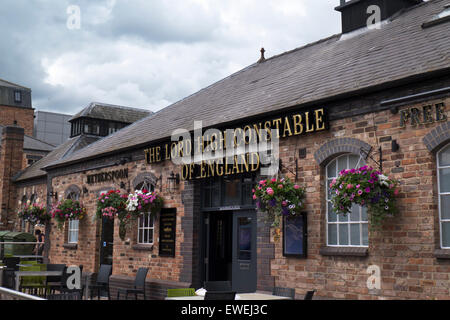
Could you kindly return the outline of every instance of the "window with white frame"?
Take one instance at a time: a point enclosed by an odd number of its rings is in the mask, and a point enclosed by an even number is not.
[[[139,217],[138,224],[138,238],[137,243],[140,244],[153,244],[154,234],[154,226],[153,215],[149,214],[145,215],[143,215]]]
[[[351,212],[346,215],[338,214],[334,212],[331,200],[332,197],[330,185],[333,179],[338,177],[340,171],[347,169],[358,168],[365,165],[365,161],[357,155],[351,154],[347,154],[338,157],[329,163],[326,167],[326,179],[327,193],[326,197],[327,203],[326,211],[327,241],[328,246],[363,247],[368,247],[368,220],[367,209],[358,205],[354,205]]]
[[[441,248],[450,249],[450,144],[440,150],[437,154],[438,189],[439,195],[439,210],[440,232],[440,242]]]
[[[79,227],[79,220],[75,219],[71,220],[68,221],[68,243],[77,243],[78,241]],[[75,200],[79,200],[79,193],[73,192],[71,192],[67,197],[67,199]]]
[[[152,214],[148,214],[145,216],[143,215],[139,217],[138,222],[138,231],[137,244],[153,244],[154,240],[154,220]],[[140,183],[136,186],[136,190],[141,190],[154,191],[154,185],[146,179]]]

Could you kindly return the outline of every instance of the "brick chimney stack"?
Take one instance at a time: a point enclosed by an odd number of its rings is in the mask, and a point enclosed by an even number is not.
[[[15,186],[12,182],[12,178],[22,169],[24,137],[24,129],[18,126],[7,126],[3,128],[1,137],[0,150],[0,230],[11,230],[13,225],[12,222],[15,219],[14,214],[15,214],[14,209],[17,202],[16,195],[16,190]]]

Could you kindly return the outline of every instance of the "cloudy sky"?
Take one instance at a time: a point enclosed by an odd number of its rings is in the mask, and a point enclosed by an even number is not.
[[[2,0],[0,8],[0,78],[17,83],[32,89],[33,107],[42,110],[73,114],[93,101],[142,108],[157,111],[257,61],[261,47],[265,48],[268,57],[296,48],[340,32],[340,14],[333,10],[340,0],[95,0]]]

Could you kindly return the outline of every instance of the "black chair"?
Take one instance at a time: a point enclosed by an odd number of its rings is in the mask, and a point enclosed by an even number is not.
[[[204,284],[204,289],[207,291],[221,291],[223,292],[228,291],[232,291],[231,281],[205,281]]]
[[[276,296],[288,297],[292,299],[295,299],[295,290],[294,288],[290,288],[274,287],[272,294]]]
[[[93,291],[96,290],[98,299],[99,301],[102,291],[107,291],[107,296],[109,301],[110,300],[110,296],[109,279],[112,273],[112,265],[101,265],[98,273],[96,283],[93,285],[89,285],[90,291],[90,295],[91,301],[93,296]]]
[[[63,278],[67,268],[65,264],[48,264],[47,267],[47,271],[61,271],[63,275],[59,276],[48,276],[46,279],[45,297],[49,292],[49,294],[53,294],[56,288],[60,289],[63,285]]]
[[[205,294],[204,300],[223,300],[227,301],[231,300],[235,300],[236,292],[228,291],[207,291]]]
[[[19,269],[20,258],[16,257],[8,257],[4,259],[6,267],[3,272],[3,281],[4,283],[0,285],[3,285],[4,287],[12,289],[15,288],[15,271],[18,271]]]
[[[137,300],[138,294],[143,294],[144,300],[146,300],[145,287],[145,280],[148,272],[148,268],[139,268],[136,275],[135,279],[134,288],[119,288],[117,292],[117,300],[119,300],[120,294],[124,294],[127,300],[130,293],[135,295],[135,300]]]
[[[312,300],[315,292],[317,291],[315,290],[311,290],[313,291],[307,291],[306,296],[305,294],[304,300]]]

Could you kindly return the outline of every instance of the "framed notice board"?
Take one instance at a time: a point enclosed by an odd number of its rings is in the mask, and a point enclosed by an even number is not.
[[[176,232],[176,208],[162,208],[160,215],[160,221],[159,252],[159,256],[168,257],[175,257]]]
[[[289,257],[306,258],[307,254],[307,213],[306,212],[294,217],[283,217],[283,256]]]

